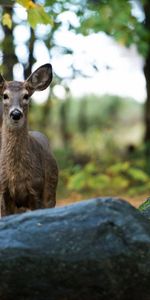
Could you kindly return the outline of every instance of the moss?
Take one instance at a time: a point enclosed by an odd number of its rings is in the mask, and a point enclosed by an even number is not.
[[[149,220],[150,220],[150,197],[141,205],[140,205],[139,209],[140,211],[143,215],[144,216]]]
[[[150,196],[146,201],[139,206],[139,210],[142,211],[146,211],[144,210],[150,209]]]

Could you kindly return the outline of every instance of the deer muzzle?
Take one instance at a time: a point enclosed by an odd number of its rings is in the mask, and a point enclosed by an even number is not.
[[[10,112],[10,117],[15,121],[19,121],[23,116],[23,115],[22,111],[18,109],[15,109]]]

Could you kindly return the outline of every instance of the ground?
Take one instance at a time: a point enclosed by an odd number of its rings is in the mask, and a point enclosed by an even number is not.
[[[68,205],[72,203],[77,202],[85,199],[83,197],[81,194],[76,193],[72,193],[69,198],[58,199],[57,204],[57,206],[61,206]],[[118,195],[118,199],[119,198],[123,199],[127,201],[132,205],[137,208],[148,198],[148,195],[144,195],[137,197],[132,197],[132,198],[128,196],[124,195]]]

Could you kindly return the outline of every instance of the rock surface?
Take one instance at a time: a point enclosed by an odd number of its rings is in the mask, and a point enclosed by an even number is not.
[[[0,222],[0,298],[2,300],[119,300],[150,300],[150,222],[139,212],[125,201],[108,198],[101,198],[82,202],[65,207],[59,208],[41,210],[3,218]]]

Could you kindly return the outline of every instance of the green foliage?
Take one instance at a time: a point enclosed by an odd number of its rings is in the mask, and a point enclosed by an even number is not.
[[[39,24],[43,24],[47,25],[48,24],[53,25],[53,21],[51,17],[45,12],[44,7],[38,4],[37,4],[30,0],[17,0],[17,2],[21,5],[26,8],[28,16],[27,20],[32,28],[35,29],[36,25]]]
[[[146,209],[150,209],[150,198],[148,198],[144,203],[140,205],[139,210],[141,211],[145,211]]]
[[[142,137],[142,128],[143,106],[130,99],[123,99],[114,96],[96,97],[92,96],[78,100],[68,99],[64,101],[53,99],[50,104],[50,110],[46,125],[43,127],[44,114],[45,110],[43,105],[38,106],[34,103],[31,108],[30,121],[32,128],[41,130],[47,134],[51,141],[58,163],[60,171],[60,176],[58,192],[58,198],[67,197],[73,193],[82,194],[82,198],[98,196],[111,195],[117,196],[120,195],[133,196],[150,193],[150,178],[145,164],[144,155],[144,149],[136,150],[136,144],[140,144]],[[83,115],[86,120],[86,126],[81,131],[81,124],[79,124],[79,111],[82,120],[82,112],[81,107],[83,104]],[[130,145],[134,144],[133,150],[130,154]],[[68,142],[64,144],[65,136]]]
[[[45,25],[49,24],[53,26],[53,21],[51,17],[47,14],[45,12],[43,7],[41,6],[37,6],[36,8],[32,8],[28,10],[28,21],[30,25],[33,29],[35,28],[37,24],[45,24]]]
[[[128,173],[131,178],[131,180],[132,180],[138,183],[139,181],[139,185],[141,183],[147,183],[149,182],[149,178],[148,174],[145,174],[147,173],[143,170],[137,168],[131,167],[128,172]]]
[[[146,56],[148,52],[149,46],[150,36],[150,32],[145,26],[145,22],[140,22],[137,18],[133,16],[132,11],[132,6],[131,1],[118,0],[96,1],[87,1],[88,5],[89,13],[82,16],[81,21],[81,28],[83,34],[88,34],[92,31],[95,32],[104,31],[109,35],[114,37],[118,42],[124,45],[129,46],[132,44],[136,44],[139,51],[142,55]]]
[[[27,0],[17,0],[17,4],[18,3],[23,6],[27,9],[31,8],[36,7],[35,3],[33,1]]]
[[[127,1],[122,0],[92,1],[94,0],[75,1],[75,4],[70,1],[66,2],[61,0],[48,0],[42,1],[43,5],[39,5],[37,0],[34,2],[30,0],[18,0],[14,2],[16,2],[26,8],[28,16],[28,21],[31,27],[35,28],[37,24],[41,23],[44,24],[49,24],[54,27],[53,30],[54,31],[61,25],[56,20],[57,16],[63,12],[70,10],[74,11],[79,19],[80,25],[74,28],[72,24],[69,25],[70,29],[74,29],[78,32],[86,35],[92,32],[97,32],[104,31],[109,35],[113,37],[120,43],[124,45],[129,46],[132,44],[136,44],[139,51],[142,55],[146,56],[148,52],[150,39],[150,29],[146,28],[145,22],[138,19],[132,14],[132,1],[126,0]],[[10,16],[5,16],[5,25],[10,26]],[[146,9],[146,4],[142,0],[143,9]]]
[[[12,27],[12,20],[10,14],[6,13],[4,13],[2,17],[2,23],[3,25],[8,27],[10,30]]]
[[[54,25],[53,20],[53,19],[50,15],[46,13],[44,6],[37,4],[34,2],[30,0],[17,0],[12,2],[17,3],[24,7],[26,9],[27,13],[27,21],[32,28],[35,29],[38,24],[45,24],[45,25],[49,24],[52,26]],[[13,20],[11,15],[8,13],[4,13],[2,17],[2,24],[10,29],[12,28],[12,24]],[[10,8],[12,4],[10,0],[10,4],[8,4],[9,7],[10,5]],[[5,7],[5,3],[4,6]],[[6,6],[7,7],[7,4]]]
[[[117,162],[109,166],[102,164],[104,163],[98,164],[92,161],[86,165],[69,176],[67,188],[71,191],[75,190],[81,193],[93,193],[99,195],[116,195],[125,194],[135,196],[140,190],[138,187],[140,184],[141,191],[143,193],[145,188],[145,192],[150,191],[150,178],[144,169],[144,164],[143,166],[143,170],[138,168],[133,165],[136,165],[136,161],[134,161],[134,164],[128,161],[123,161]]]

